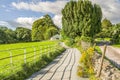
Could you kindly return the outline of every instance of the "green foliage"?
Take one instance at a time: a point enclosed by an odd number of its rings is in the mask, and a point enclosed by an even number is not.
[[[53,27],[52,27],[48,29],[47,29],[45,33],[45,35],[44,35],[46,40],[51,38],[53,35],[58,34],[59,34],[57,29]]]
[[[67,46],[72,46],[74,44],[74,40],[70,38],[66,38],[64,41]]]
[[[7,41],[5,42],[9,43],[12,43],[17,42],[16,32],[10,29],[7,29],[5,32],[7,37]]]
[[[6,42],[7,37],[5,32],[0,29],[0,43],[6,43],[7,41]]]
[[[63,34],[69,37],[70,38],[76,39],[75,38],[75,37],[83,35],[83,36],[90,37],[94,37],[95,34],[99,32],[100,32],[101,28],[101,24],[102,14],[101,8],[98,5],[94,4],[94,5],[90,2],[92,1],[86,0],[81,0],[77,1],[71,1],[67,3],[62,11],[62,26],[63,26],[62,28]]]
[[[112,45],[112,46],[120,48],[120,44],[116,44]]]
[[[15,31],[12,30],[7,28],[8,27],[1,26],[0,29],[0,43],[12,43],[18,41],[16,39],[16,35]]]
[[[116,24],[114,27],[113,32],[112,42],[115,43],[120,43],[120,24]]]
[[[50,39],[50,37],[51,37],[58,33],[58,29],[53,22],[50,16],[49,15],[45,15],[42,19],[39,19],[34,22],[32,28],[32,41],[39,41],[43,40]]]
[[[80,76],[85,77],[91,77],[89,76],[94,75],[94,71],[93,66],[94,63],[93,62],[94,50],[95,49],[91,47],[86,50],[82,52],[82,57],[81,55],[80,62],[81,66],[78,66],[78,70],[77,74]]]
[[[0,43],[11,43],[22,42],[31,41],[31,30],[26,28],[21,27],[17,27],[16,30],[13,31],[13,30],[6,28],[8,27],[1,26],[0,29]]]
[[[112,23],[110,21],[110,19],[109,21],[106,17],[102,22],[102,28],[105,30],[110,28],[111,26],[112,28]]]
[[[93,38],[89,37],[81,36],[81,40],[83,41],[92,43],[93,42]]]
[[[96,37],[103,38],[107,37],[111,38],[113,31],[113,27],[111,22],[109,22],[111,21],[105,18],[102,22],[102,31],[100,33],[96,34]]]
[[[31,30],[26,28],[21,27],[17,27],[15,31],[16,33],[17,40],[26,42],[31,41]]]

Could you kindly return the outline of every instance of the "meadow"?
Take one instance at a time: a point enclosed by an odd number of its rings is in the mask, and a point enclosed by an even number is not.
[[[39,62],[41,60],[45,63],[41,64],[42,67],[49,63],[52,59],[53,61],[53,58],[55,58],[55,56],[58,56],[56,55],[55,54],[58,53],[55,51],[60,50],[64,49],[62,48],[57,44],[60,42],[56,41],[44,41],[42,42],[32,42],[24,43],[8,44],[0,45],[0,80],[3,79],[3,80],[6,79],[4,80],[9,79],[5,77],[8,77],[15,74],[19,71],[23,70],[23,65],[27,64],[28,67],[28,64],[30,68],[31,64],[32,64],[33,67],[33,63],[35,65],[34,63]],[[48,61],[44,62],[45,58]],[[52,55],[53,55],[52,53],[54,53],[54,54],[54,57],[51,56]],[[25,78],[20,79],[19,77],[20,80],[24,79]],[[51,54],[48,54],[49,53]]]

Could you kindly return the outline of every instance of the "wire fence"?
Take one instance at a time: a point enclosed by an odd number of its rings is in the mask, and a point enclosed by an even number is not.
[[[0,79],[1,79],[3,80],[6,78],[11,76],[12,75],[16,73],[17,71],[21,70],[23,64],[31,63],[35,62],[39,59],[40,59],[43,54],[46,54],[51,52],[57,50],[57,48],[58,44],[53,44],[55,45],[43,45],[37,46],[27,47],[21,48],[11,49],[5,50],[1,50],[0,53],[8,53],[9,55],[5,57],[0,58],[0,73]],[[3,75],[8,77],[3,77],[5,78],[4,79],[1,78],[2,77],[1,75]],[[21,53],[18,54],[13,52],[16,51]],[[13,74],[11,74],[12,72]],[[8,76],[7,75],[10,75]]]

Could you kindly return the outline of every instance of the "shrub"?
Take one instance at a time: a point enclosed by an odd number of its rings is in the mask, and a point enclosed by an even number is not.
[[[87,77],[93,75],[94,74],[93,63],[94,49],[95,48],[91,47],[86,50],[82,52],[82,55],[80,59],[80,64],[82,64],[82,66],[79,66],[78,69],[78,75],[83,77]]]
[[[71,46],[74,44],[74,39],[70,38],[66,38],[66,40],[64,41],[66,45]]]

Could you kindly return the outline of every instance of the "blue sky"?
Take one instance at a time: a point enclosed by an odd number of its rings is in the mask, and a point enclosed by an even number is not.
[[[29,28],[31,29],[32,23],[37,19],[42,18],[45,14],[49,14],[52,18],[55,24],[59,27],[61,27],[62,26],[61,21],[61,16],[62,18],[61,11],[63,7],[64,9],[65,4],[70,0],[0,0],[0,25],[4,25],[10,28],[14,29],[19,26],[20,26],[24,27]],[[109,19],[113,23],[119,23],[120,21],[120,13],[119,15],[120,9],[119,10],[120,6],[120,0],[91,0],[93,3],[96,3],[100,5],[102,9],[103,14],[103,18],[105,18],[105,17]]]
[[[4,21],[8,21],[13,20],[19,17],[39,17],[45,15],[45,13],[32,11],[30,10],[21,10],[23,9],[19,10],[12,6],[12,2],[20,3],[19,2],[19,1],[23,1],[27,3],[31,2],[33,0],[0,0],[0,20]],[[53,17],[55,15],[50,13],[48,13]],[[53,0],[49,0],[51,1]]]

